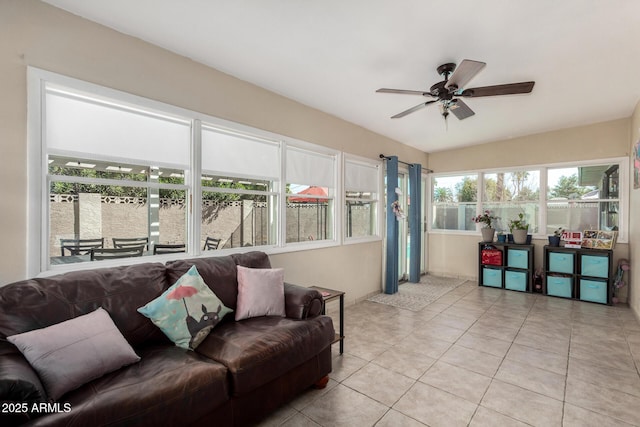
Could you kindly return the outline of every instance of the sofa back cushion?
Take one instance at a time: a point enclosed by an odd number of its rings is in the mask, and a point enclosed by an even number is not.
[[[234,254],[227,256],[210,257],[171,261],[166,264],[167,268],[167,278],[170,286],[174,283],[191,268],[191,266],[195,265],[200,275],[204,281],[222,301],[226,307],[236,310],[237,306],[238,291],[237,272],[237,265],[249,268],[272,268],[267,254],[259,251],[253,251],[246,253]]]
[[[168,342],[167,338],[145,317],[135,310],[158,296],[169,287],[166,276],[166,267],[160,263],[144,263],[137,265],[77,271],[49,277],[24,280],[0,288],[0,339],[4,339],[8,336],[46,327],[92,312],[101,307],[107,311],[122,334],[133,348],[151,342]]]
[[[248,268],[271,268],[270,260],[267,254],[263,252],[257,251],[252,251],[252,252],[233,254],[231,256],[234,260],[237,265]]]
[[[166,264],[167,268],[167,279],[170,285],[176,283],[191,267],[195,265],[198,272],[206,284],[224,304],[227,307],[235,310],[237,305],[237,297],[238,293],[236,264],[231,256],[199,258],[171,261]]]

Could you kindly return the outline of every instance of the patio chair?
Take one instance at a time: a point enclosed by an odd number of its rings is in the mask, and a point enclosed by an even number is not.
[[[63,257],[67,255],[64,251],[68,251],[70,255],[85,255],[90,253],[92,249],[97,248],[104,248],[104,238],[99,238],[97,239],[60,239],[61,247],[61,254]]]
[[[186,252],[186,244],[155,244],[153,250],[154,255],[164,254],[181,253]]]
[[[91,261],[125,258],[134,257],[140,257],[144,254],[145,246],[143,245],[133,247],[115,248],[99,248],[91,249]]]
[[[214,250],[218,249],[221,239],[217,239],[209,237],[206,237],[206,239],[204,245],[203,250]]]
[[[113,244],[114,248],[127,248],[136,247],[142,245],[146,248],[148,244],[149,238],[147,237],[140,237],[138,238],[113,238]]]

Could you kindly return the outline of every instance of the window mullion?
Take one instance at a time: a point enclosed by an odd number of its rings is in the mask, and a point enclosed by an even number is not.
[[[548,221],[547,214],[547,200],[548,178],[547,174],[548,168],[544,167],[540,169],[540,173],[539,200],[540,205],[539,214],[539,225],[538,234],[546,234],[546,230],[548,229],[547,222]]]
[[[190,176],[189,183],[191,190],[188,201],[190,209],[187,210],[188,219],[187,224],[187,239],[189,252],[195,254],[200,254],[200,244],[202,216],[202,166],[201,162],[202,154],[202,125],[200,120],[194,119],[192,123],[190,170]]]

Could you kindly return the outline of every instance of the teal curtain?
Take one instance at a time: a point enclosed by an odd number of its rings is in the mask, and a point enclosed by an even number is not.
[[[409,169],[409,192],[410,202],[408,216],[410,242],[409,243],[409,281],[416,283],[420,281],[421,265],[421,243],[422,237],[421,216],[422,196],[421,179],[422,169],[420,164],[412,164]]]
[[[398,222],[393,212],[393,202],[398,201],[398,196],[395,191],[398,186],[398,160],[397,156],[388,156],[386,164],[386,201],[387,205],[386,226],[386,270],[384,292],[387,294],[395,294],[398,290]]]

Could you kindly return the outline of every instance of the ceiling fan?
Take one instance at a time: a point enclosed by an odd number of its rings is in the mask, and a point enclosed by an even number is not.
[[[382,88],[377,90],[378,93],[387,93],[420,95],[437,99],[424,102],[390,117],[393,119],[402,117],[419,110],[433,103],[440,103],[441,113],[446,120],[450,111],[460,120],[473,116],[474,112],[461,98],[468,98],[503,95],[530,93],[535,83],[534,81],[488,86],[464,89],[464,86],[487,65],[483,62],[465,59],[457,67],[455,63],[448,63],[441,65],[437,68],[438,74],[443,76],[444,80],[435,84],[427,91],[407,90]]]

